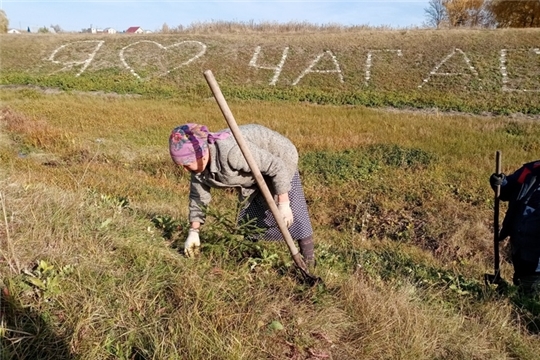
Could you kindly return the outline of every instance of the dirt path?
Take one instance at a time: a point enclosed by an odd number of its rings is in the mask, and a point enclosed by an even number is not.
[[[448,111],[444,112],[437,109],[398,108],[386,107],[382,107],[380,108],[372,108],[378,110],[396,113],[429,114],[443,116],[452,116],[456,115],[471,116],[476,116],[482,118],[495,118],[495,117],[522,121],[531,120],[540,120],[540,114],[532,115],[517,113],[506,115],[495,115],[491,113],[485,112],[481,114],[475,114],[453,111]],[[47,94],[52,95],[64,93],[65,91],[55,88],[35,86],[36,85],[0,85],[0,89],[11,90],[32,89]],[[135,94],[119,94],[115,92],[91,91],[71,91],[70,93],[76,94],[111,97],[141,97],[141,95]]]

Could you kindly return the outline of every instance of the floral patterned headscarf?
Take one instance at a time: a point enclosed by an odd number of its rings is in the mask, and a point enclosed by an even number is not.
[[[173,129],[169,138],[169,148],[171,157],[174,162],[179,165],[186,165],[192,163],[208,154],[208,143],[212,144],[217,140],[224,139],[232,135],[228,129],[217,133],[211,133],[206,126],[193,123],[189,123],[187,124],[181,125]]]

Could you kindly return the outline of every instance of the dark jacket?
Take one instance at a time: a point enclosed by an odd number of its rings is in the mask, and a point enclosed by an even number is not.
[[[538,188],[540,184],[540,161],[535,161],[524,165],[506,178],[501,187],[500,198],[503,201],[508,201],[509,205],[505,216],[500,234],[499,240],[503,240],[509,236],[512,249],[512,257],[515,273],[517,276],[534,274],[538,266],[540,257],[540,208],[528,215],[524,215],[525,210],[530,199],[533,194]]]

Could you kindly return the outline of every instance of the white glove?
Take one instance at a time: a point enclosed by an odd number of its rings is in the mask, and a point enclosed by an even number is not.
[[[184,247],[184,252],[186,256],[192,258],[198,256],[200,251],[200,244],[199,231],[195,229],[190,229],[189,234],[185,242]]]
[[[288,229],[293,223],[293,215],[292,210],[290,206],[290,202],[288,200],[287,202],[283,202],[278,204],[278,208],[284,220],[287,227]]]

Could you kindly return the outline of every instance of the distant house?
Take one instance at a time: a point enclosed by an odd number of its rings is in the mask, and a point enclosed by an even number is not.
[[[115,34],[118,32],[113,28],[108,27],[110,28],[106,28],[102,31],[105,33],[110,34]]]
[[[143,29],[141,27],[137,27],[138,26],[134,27],[129,27],[126,31],[126,33],[135,34],[139,34],[144,33]]]
[[[20,34],[21,32],[20,30],[14,29],[9,29],[8,32],[10,34]]]

